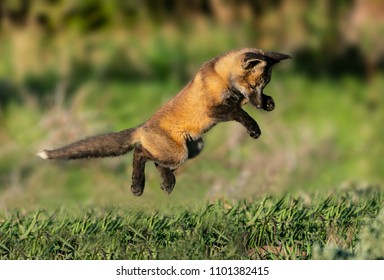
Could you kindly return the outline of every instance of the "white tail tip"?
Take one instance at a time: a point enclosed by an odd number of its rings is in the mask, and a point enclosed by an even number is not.
[[[48,156],[45,150],[42,150],[37,153],[35,154],[38,156],[43,159],[48,159]]]

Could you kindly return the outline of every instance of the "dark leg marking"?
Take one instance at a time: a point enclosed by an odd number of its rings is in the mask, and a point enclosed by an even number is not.
[[[155,165],[161,176],[163,180],[161,184],[161,188],[166,194],[170,194],[173,191],[176,181],[174,174],[172,173],[175,171],[167,167],[164,167],[155,163]]]
[[[242,109],[241,108],[237,108],[234,113],[234,120],[238,122],[244,126],[247,130],[248,134],[253,138],[256,139],[260,137],[261,133],[261,132],[260,128],[257,122]]]
[[[261,135],[261,131],[258,124],[257,123],[251,116],[240,107],[238,106],[233,107],[228,105],[221,105],[214,108],[213,109],[213,117],[219,120],[220,121],[230,121],[234,120],[238,122],[244,126],[247,130],[248,134],[253,138],[256,139]]]
[[[149,153],[141,146],[137,146],[134,151],[133,158],[133,163],[132,182],[131,189],[132,193],[136,196],[141,196],[144,190],[145,184],[145,164],[146,162],[149,158]]]

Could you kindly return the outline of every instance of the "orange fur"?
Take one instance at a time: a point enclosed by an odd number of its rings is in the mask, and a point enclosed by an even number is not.
[[[204,63],[195,76],[177,95],[165,104],[147,121],[138,127],[129,129],[116,133],[112,133],[91,137],[71,144],[56,150],[45,150],[38,153],[39,157],[51,159],[59,158],[66,159],[72,159],[90,157],[114,156],[126,153],[134,148],[134,166],[132,178],[132,190],[135,195],[142,195],[145,183],[144,168],[146,161],[154,161],[163,179],[161,186],[165,192],[170,193],[173,189],[175,182],[173,171],[189,158],[197,156],[201,152],[203,145],[202,135],[219,122],[235,120],[243,125],[247,130],[251,137],[258,138],[261,133],[257,123],[240,107],[249,102],[257,108],[269,111],[274,109],[274,100],[262,92],[269,81],[271,76],[271,66],[283,59],[291,58],[287,55],[250,48],[244,48],[231,51]]]

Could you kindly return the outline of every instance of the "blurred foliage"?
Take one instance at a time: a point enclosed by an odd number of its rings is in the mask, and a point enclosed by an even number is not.
[[[278,48],[288,50],[295,53],[297,70],[301,69],[305,73],[315,75],[326,73],[330,75],[338,75],[349,72],[358,76],[371,75],[374,70],[383,67],[384,44],[381,39],[384,34],[384,4],[378,0],[347,0],[339,1],[325,0],[321,1],[301,0],[242,1],[228,0],[203,0],[185,1],[167,0],[157,1],[147,0],[143,1],[93,0],[82,1],[46,0],[37,0],[32,2],[27,0],[4,0],[2,6],[2,30],[6,31],[34,26],[45,36],[51,37],[66,32],[74,32],[82,35],[121,28],[142,33],[156,33],[157,29],[165,25],[173,25],[180,33],[202,29],[206,26],[223,27],[232,34],[239,32],[248,37],[248,43],[263,48]]]
[[[0,208],[48,206],[76,203],[125,206],[137,205],[152,208],[202,203],[208,199],[262,196],[268,193],[320,191],[336,188],[358,188],[373,184],[383,185],[384,155],[383,96],[383,45],[384,7],[380,0],[315,0],[236,1],[232,0],[154,1],[4,0],[0,5]],[[122,158],[71,162],[44,162],[32,154],[43,147],[58,146],[93,134],[132,127],[144,121],[166,101],[179,91],[206,60],[231,49],[250,46],[290,53],[295,59],[275,67],[273,80],[265,91],[274,97],[277,107],[273,113],[261,112],[247,106],[246,110],[260,123],[264,135],[256,142],[248,138],[242,127],[234,123],[219,125],[205,136],[206,144],[204,151],[198,158],[188,162],[177,171],[177,186],[170,197],[163,196],[158,186],[159,177],[152,165],[148,164],[146,193],[138,200],[130,194],[131,155]]]

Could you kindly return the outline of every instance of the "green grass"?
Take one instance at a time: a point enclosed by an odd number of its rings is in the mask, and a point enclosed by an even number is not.
[[[220,124],[204,135],[205,147],[200,156],[187,162],[176,171],[177,184],[171,196],[165,196],[159,188],[160,176],[151,162],[146,167],[146,188],[142,197],[134,197],[130,191],[132,164],[132,154],[123,157],[81,161],[44,161],[34,156],[39,149],[59,146],[90,135],[133,127],[145,121],[165,102],[183,88],[204,61],[233,48],[258,45],[259,30],[251,30],[249,25],[235,25],[230,33],[227,26],[206,23],[185,29],[151,26],[145,16],[137,28],[113,28],[88,35],[78,34],[65,30],[51,37],[32,28],[10,30],[3,34],[0,49],[0,214],[0,258],[5,259],[336,259],[378,259],[383,258],[383,213],[384,155],[383,96],[380,91],[384,86],[383,74],[378,72],[368,82],[356,76],[323,76],[315,79],[297,69],[307,66],[299,63],[292,49],[293,60],[282,63],[274,69],[272,81],[264,91],[276,101],[276,110],[266,113],[247,105],[243,107],[260,125],[263,135],[256,141],[249,137],[242,126],[234,122]],[[275,50],[284,52],[284,45],[278,44]]]
[[[347,258],[384,258],[384,247],[374,242],[366,243],[368,239],[377,237],[384,227],[383,220],[375,220],[379,212],[383,210],[384,192],[372,187],[366,189],[345,191],[327,196],[317,195],[302,197],[297,196],[267,197],[252,201],[244,200],[233,202],[220,200],[202,207],[169,209],[165,211],[139,211],[133,209],[90,207],[75,210],[39,210],[31,211],[13,210],[1,213],[0,220],[0,259],[199,259],[313,259],[315,249],[315,258],[321,258],[329,246],[343,252]],[[375,255],[362,254],[361,243],[376,249]],[[366,226],[377,223],[373,230],[367,230]]]

